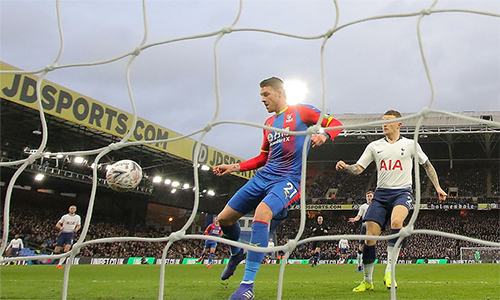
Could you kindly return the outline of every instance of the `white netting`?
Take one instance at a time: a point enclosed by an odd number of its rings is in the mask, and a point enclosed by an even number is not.
[[[494,263],[500,261],[500,248],[496,247],[460,247],[460,260],[466,263],[470,262],[481,263]]]
[[[451,13],[472,14],[499,18],[500,14],[496,13],[463,9],[434,9],[437,0],[429,7],[410,13],[381,15],[358,20],[339,26],[339,7],[337,1],[333,1],[336,16],[334,26],[321,35],[311,36],[303,36],[257,28],[236,28],[242,9],[243,0],[239,0],[239,7],[233,22],[228,26],[214,32],[183,37],[155,43],[147,43],[148,25],[146,0],[142,0],[142,13],[144,29],[142,41],[127,53],[104,61],[59,65],[58,63],[64,48],[64,38],[60,7],[60,1],[56,1],[56,6],[59,36],[59,50],[53,62],[42,69],[29,71],[0,71],[4,73],[40,74],[36,89],[38,107],[41,120],[42,140],[37,150],[26,159],[0,163],[0,167],[20,165],[12,177],[7,187],[4,207],[3,232],[0,253],[4,252],[7,246],[9,227],[10,204],[13,188],[19,176],[28,166],[44,155],[48,137],[47,125],[41,102],[41,84],[48,73],[60,69],[101,65],[128,58],[126,73],[128,92],[133,114],[133,125],[120,141],[98,149],[61,153],[65,155],[97,155],[93,163],[97,166],[101,158],[109,152],[133,145],[172,142],[200,134],[195,147],[193,167],[195,188],[195,198],[191,216],[183,227],[179,231],[171,233],[168,237],[156,238],[120,237],[85,240],[91,222],[97,186],[97,168],[93,168],[93,182],[87,212],[81,234],[71,251],[65,254],[9,258],[1,258],[0,263],[12,261],[69,257],[66,263],[61,299],[67,299],[69,277],[72,261],[82,248],[90,244],[133,241],[152,242],[168,242],[162,254],[158,299],[163,299],[166,255],[172,243],[182,239],[212,240],[258,252],[285,251],[284,262],[280,267],[278,284],[277,299],[282,298],[284,272],[289,255],[298,245],[314,241],[338,240],[343,238],[351,240],[364,239],[368,236],[354,235],[337,235],[300,239],[304,231],[306,216],[306,182],[305,178],[307,163],[302,163],[300,227],[296,236],[284,245],[267,248],[257,247],[212,236],[185,234],[195,218],[198,209],[199,195],[198,161],[201,144],[206,134],[215,126],[226,124],[237,124],[281,132],[286,132],[282,129],[272,128],[255,123],[229,120],[218,120],[220,104],[218,46],[221,39],[227,34],[250,32],[257,32],[304,40],[323,40],[320,50],[321,71],[321,111],[325,111],[325,84],[324,51],[328,41],[339,31],[356,24],[382,19],[405,18],[417,17],[416,28],[420,53],[431,95],[427,105],[420,112],[397,119],[401,121],[417,118],[414,136],[414,146],[416,150],[421,124],[428,114],[432,112],[500,128],[500,122],[478,119],[444,111],[432,109],[434,102],[434,86],[426,59],[421,32],[421,23],[424,17],[433,14]],[[213,48],[214,74],[215,111],[210,121],[204,127],[182,136],[168,139],[136,142],[128,142],[136,126],[137,115],[130,77],[131,66],[137,56],[142,55],[143,51],[155,46],[208,37],[216,36]],[[428,234],[463,240],[491,247],[500,247],[500,243],[476,239],[454,234],[431,230],[414,230],[413,225],[417,219],[420,207],[420,179],[419,168],[415,160],[415,195],[416,205],[407,227],[403,228],[398,234],[385,236],[369,237],[374,240],[386,240],[398,237],[395,250],[404,238],[414,234]],[[306,131],[285,133],[292,135],[307,135],[302,152],[302,161],[307,162],[307,145],[312,134],[319,132],[320,128],[317,124]],[[341,127],[346,129],[377,125],[381,125],[385,121],[375,121]],[[396,291],[393,285],[391,292],[391,299],[396,299]],[[395,278],[395,263],[392,267],[393,282]]]

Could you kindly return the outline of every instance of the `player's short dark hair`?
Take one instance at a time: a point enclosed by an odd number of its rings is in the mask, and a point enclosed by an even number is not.
[[[268,86],[272,87],[274,89],[283,89],[284,82],[283,81],[283,80],[277,77],[271,77],[266,79],[265,79],[260,82],[260,87],[262,88]]]
[[[369,190],[364,194],[373,194],[375,193],[371,190]]]
[[[395,110],[389,110],[385,112],[384,115],[384,116],[386,115],[395,116],[396,118],[400,118],[402,116],[400,112]]]

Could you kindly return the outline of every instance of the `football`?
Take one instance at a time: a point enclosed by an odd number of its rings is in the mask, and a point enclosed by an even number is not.
[[[138,186],[142,179],[142,168],[135,162],[131,160],[121,160],[113,164],[107,169],[106,176],[107,185],[114,190],[122,192],[134,189]]]

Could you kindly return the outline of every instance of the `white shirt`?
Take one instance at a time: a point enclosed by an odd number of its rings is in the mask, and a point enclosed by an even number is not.
[[[413,158],[417,156],[419,164],[423,164],[429,159],[422,150],[419,144],[417,144],[417,154],[414,153],[414,140],[402,137],[392,145],[384,138],[371,142],[367,147],[359,159],[357,164],[366,169],[367,166],[373,161],[375,161],[377,170],[377,188],[386,188],[391,189],[410,188],[412,185],[412,178]]]
[[[345,249],[349,248],[349,244],[347,239],[341,239],[340,241],[339,239],[338,247],[344,249]]]
[[[66,214],[61,217],[61,218],[58,223],[62,223],[62,232],[74,232],[75,229],[77,225],[80,225],[81,221],[81,219],[79,215],[75,214],[75,215]]]
[[[24,248],[23,242],[21,238],[16,238],[18,239],[12,239],[7,248],[11,248],[22,249]]]
[[[369,204],[367,203],[363,203],[365,204],[362,204],[359,208],[357,216],[361,216],[361,220],[363,220],[367,211],[367,210],[369,206]]]

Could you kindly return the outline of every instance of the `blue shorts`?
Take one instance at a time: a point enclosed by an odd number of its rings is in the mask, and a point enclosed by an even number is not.
[[[59,234],[56,245],[58,246],[71,245],[73,244],[74,233],[72,232],[63,232]]]
[[[271,209],[274,217],[282,215],[284,209],[300,199],[300,194],[298,189],[299,183],[292,180],[283,179],[283,180],[274,181],[264,180],[257,175],[252,178],[241,188],[232,197],[227,204],[232,208],[244,215],[245,215],[252,211],[262,202],[266,203]]]
[[[408,208],[408,210],[413,209],[413,200],[414,200],[411,189],[391,189],[377,188],[374,195],[372,202],[368,208],[364,218],[363,217],[363,222],[368,221],[373,221],[379,224],[383,231],[391,217],[392,209],[398,205],[402,205]]]
[[[347,254],[348,250],[347,248],[340,248],[340,253],[343,254]]]
[[[217,244],[218,243],[210,240],[206,240],[205,243],[204,247],[207,248],[216,248]]]

